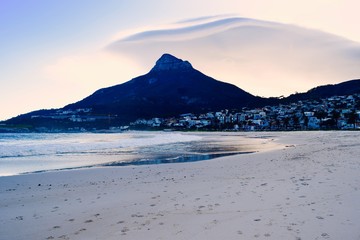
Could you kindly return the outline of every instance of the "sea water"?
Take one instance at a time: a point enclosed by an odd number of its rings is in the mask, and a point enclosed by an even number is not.
[[[23,173],[75,168],[101,166],[114,166],[167,163],[206,160],[216,157],[240,152],[239,146],[227,143],[223,144],[205,137],[200,134],[188,134],[177,132],[125,132],[121,133],[13,133],[4,133],[0,134],[0,176],[4,176],[15,175]]]

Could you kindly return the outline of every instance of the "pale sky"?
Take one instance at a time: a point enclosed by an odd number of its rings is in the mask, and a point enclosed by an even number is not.
[[[5,119],[27,112],[40,109],[59,108],[88,96],[98,89],[125,82],[136,76],[147,73],[161,54],[165,51],[185,60],[189,60],[195,68],[219,80],[229,82],[255,95],[266,96],[288,95],[297,91],[305,91],[318,85],[340,82],[360,77],[360,30],[358,26],[360,16],[357,12],[360,7],[360,2],[355,0],[305,0],[301,1],[281,0],[228,0],[216,1],[194,0],[188,1],[171,0],[111,0],[107,1],[87,0],[21,0],[0,0],[0,119]]]

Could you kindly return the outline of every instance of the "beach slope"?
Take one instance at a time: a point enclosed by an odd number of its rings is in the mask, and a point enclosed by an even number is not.
[[[207,239],[360,239],[360,141],[359,132],[330,132],[244,133],[246,137],[267,140],[258,142],[270,147],[256,153],[230,156],[199,162],[143,166],[111,167],[51,172],[5,177],[0,177],[0,239]]]

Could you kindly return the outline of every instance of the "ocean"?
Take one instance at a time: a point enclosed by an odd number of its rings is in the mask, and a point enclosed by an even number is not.
[[[251,148],[237,136],[218,138],[219,134],[203,134],[172,132],[124,132],[120,133],[0,133],[0,176],[8,176],[34,172],[88,167],[138,165],[149,164],[172,163],[207,160],[227,155],[251,152]]]

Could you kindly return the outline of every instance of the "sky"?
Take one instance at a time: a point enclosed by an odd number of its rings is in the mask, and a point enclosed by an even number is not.
[[[53,0],[0,0],[0,121],[31,111],[41,109],[59,108],[82,99],[98,89],[122,83],[148,72],[162,53],[167,52],[192,63],[193,67],[219,80],[231,83],[255,95],[268,97],[286,95],[306,91],[315,86],[340,82],[360,77],[360,29],[357,25],[360,21],[360,16],[357,12],[360,7],[360,2],[356,0],[266,0],[228,0],[216,1],[194,0],[153,0],[149,1],[141,0]]]

